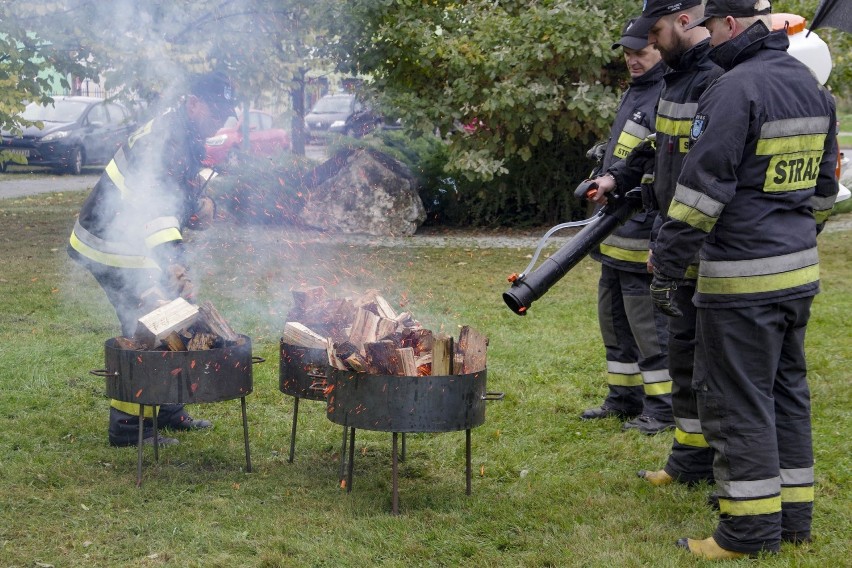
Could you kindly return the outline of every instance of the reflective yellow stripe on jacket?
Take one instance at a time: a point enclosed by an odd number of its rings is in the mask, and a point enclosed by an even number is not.
[[[702,260],[699,269],[699,277],[697,285],[698,292],[706,294],[742,294],[768,292],[792,288],[819,281],[818,253],[816,247],[794,253],[772,257],[733,261],[714,261]]]
[[[757,156],[771,156],[766,172],[764,191],[771,192],[792,191],[814,187],[818,176],[826,139],[830,126],[830,116],[820,116],[768,121],[762,125],[756,151]]]

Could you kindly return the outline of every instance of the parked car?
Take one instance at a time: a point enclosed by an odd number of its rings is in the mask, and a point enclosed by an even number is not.
[[[31,126],[24,129],[22,135],[14,135],[7,130],[2,130],[2,149],[26,158],[28,164],[58,168],[78,176],[86,165],[106,165],[119,147],[135,129],[135,122],[126,106],[99,98],[75,96],[55,96],[53,104],[43,105],[35,102],[28,104],[21,117],[30,121],[40,121],[44,127]],[[5,171],[7,164],[0,161],[0,170]]]
[[[289,134],[286,130],[273,127],[273,118],[271,114],[258,110],[250,110],[248,114],[249,118],[249,152],[254,155],[265,156],[271,156],[291,148],[291,140]],[[242,113],[237,117],[229,117],[222,128],[217,133],[206,140],[206,155],[205,164],[212,167],[235,162],[235,153],[241,150],[243,139]]]
[[[330,133],[336,133],[354,137],[360,137],[370,132],[382,123],[382,118],[373,112],[369,106],[362,102],[353,94],[329,94],[319,99],[311,110],[305,117],[305,128],[312,139],[322,138]]]

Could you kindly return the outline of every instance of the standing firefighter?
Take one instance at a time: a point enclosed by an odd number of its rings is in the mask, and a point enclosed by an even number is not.
[[[664,315],[655,309],[648,290],[651,277],[646,268],[650,233],[656,214],[643,211],[627,221],[603,242],[591,255],[602,264],[598,292],[598,317],[606,350],[608,394],[601,407],[584,410],[581,419],[638,416],[624,424],[624,429],[635,428],[648,435],[673,427],[671,404],[671,380],[668,373],[666,355],[668,334]],[[625,25],[620,39],[612,48],[622,47],[631,80],[629,88],[621,100],[601,165],[602,169],[623,158],[653,131],[655,109],[663,85],[662,78],[665,71],[659,52],[648,45],[647,35],[631,35],[627,30],[635,20],[631,20]]]
[[[655,252],[655,237],[675,193],[676,183],[689,148],[689,132],[699,96],[723,71],[708,58],[710,49],[707,31],[700,27],[686,28],[704,14],[700,0],[648,0],[641,16],[630,30],[648,34],[649,42],[661,53],[663,61],[672,69],[664,75],[665,85],[656,112],[656,148],[649,150],[646,144],[641,145],[623,161],[613,165],[607,172],[612,175],[595,179],[601,189],[596,199],[601,200],[603,193],[616,187],[631,188],[638,184],[644,171],[648,171],[647,161],[652,161],[655,177],[653,193],[655,204],[660,213],[651,236],[651,257]],[[669,318],[668,366],[672,382],[672,407],[675,424],[673,444],[665,468],[658,470],[641,470],[638,475],[658,487],[676,481],[691,484],[704,480],[712,481],[712,452],[703,436],[692,386],[695,339],[695,313],[691,303],[697,269],[697,253],[681,284],[674,293],[683,312],[682,318]]]
[[[836,121],[834,101],[806,67],[786,52],[789,44],[785,30],[771,32],[768,0],[708,0],[701,23],[711,31],[711,58],[727,71],[701,97],[690,132],[691,146],[653,256],[655,303],[673,312],[670,293],[685,274],[693,255],[700,249],[701,258],[694,303],[697,308],[697,341],[694,384],[704,436],[714,451],[714,469],[721,516],[714,535],[704,540],[682,539],[677,543],[695,555],[712,559],[734,558],[763,551],[778,552],[781,543],[810,541],[814,491],[813,460],[809,388],[807,383],[804,341],[813,296],[819,292],[817,236],[831,209],[838,189],[835,177]]]
[[[200,195],[203,183],[199,176],[205,154],[204,140],[214,133],[234,111],[234,97],[229,80],[219,72],[196,76],[180,105],[155,118],[136,131],[116,153],[83,205],[70,238],[69,255],[91,272],[116,310],[123,335],[132,337],[143,309],[145,293],[158,288],[168,298],[193,298],[193,286],[184,257],[182,231],[186,228],[200,228],[213,217],[213,201]],[[108,442],[115,446],[135,445],[138,428],[139,404],[111,400]],[[211,422],[191,418],[181,405],[171,404],[159,406],[158,425],[178,430],[210,428]],[[153,440],[152,420],[145,420],[144,438],[148,444]],[[160,437],[160,443],[173,444],[178,440]],[[146,417],[151,418],[153,410],[146,406]]]

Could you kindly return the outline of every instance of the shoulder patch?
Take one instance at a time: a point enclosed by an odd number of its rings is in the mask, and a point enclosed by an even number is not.
[[[706,128],[709,120],[708,116],[703,114],[696,114],[693,119],[691,128],[690,133],[690,141],[695,142],[700,136]]]
[[[643,124],[645,119],[647,115],[645,112],[639,110],[635,110],[631,116],[630,120],[639,124]]]

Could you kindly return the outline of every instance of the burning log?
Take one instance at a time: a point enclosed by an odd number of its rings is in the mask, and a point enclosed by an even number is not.
[[[487,338],[469,326],[463,326],[457,341],[449,335],[436,335],[430,330],[426,329],[408,312],[397,313],[376,290],[370,290],[353,300],[329,298],[322,287],[294,291],[294,307],[287,317],[300,315],[304,320],[288,320],[281,340],[287,344],[301,347],[326,349],[329,368],[376,374],[407,376],[442,376],[477,372],[486,369]]]
[[[225,343],[232,344],[242,344],[246,339],[234,332],[229,323],[224,319],[210,302],[205,302],[200,306],[195,306],[180,297],[156,308],[139,318],[136,331],[133,338],[121,337],[116,338],[116,345],[122,350],[147,350],[162,349],[170,351],[192,351],[212,349]]]

